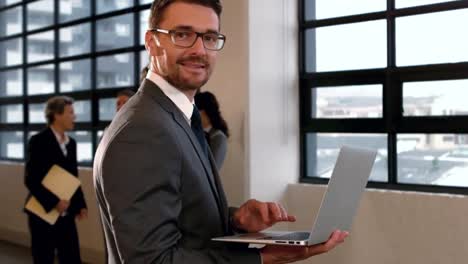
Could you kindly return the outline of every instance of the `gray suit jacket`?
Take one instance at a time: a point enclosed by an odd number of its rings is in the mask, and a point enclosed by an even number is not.
[[[258,249],[249,249],[243,245],[234,245],[212,242],[211,238],[232,233],[229,221],[229,213],[223,189],[211,155],[208,160],[204,154],[184,115],[168,97],[151,81],[145,80],[138,91],[117,114],[104,135],[96,153],[94,165],[94,180],[107,246],[109,258],[108,263],[237,263],[261,263]]]

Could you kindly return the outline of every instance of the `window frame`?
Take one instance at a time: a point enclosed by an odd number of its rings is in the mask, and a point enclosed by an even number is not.
[[[29,104],[44,102],[53,95],[64,95],[72,97],[75,101],[84,100],[90,101],[91,107],[91,120],[87,122],[76,122],[74,131],[86,131],[91,133],[92,156],[90,161],[79,162],[79,166],[91,166],[98,143],[98,132],[103,130],[109,125],[110,121],[99,121],[99,99],[114,98],[117,91],[128,88],[135,91],[139,88],[140,64],[140,52],[146,49],[140,42],[140,12],[150,8],[151,4],[140,4],[138,0],[133,0],[131,7],[98,14],[96,1],[90,1],[90,15],[84,17],[60,22],[60,0],[53,0],[54,6],[54,21],[52,25],[28,31],[27,26],[28,19],[27,14],[27,5],[41,0],[34,0],[30,1],[24,1],[0,7],[0,13],[5,11],[22,6],[22,32],[0,37],[0,42],[18,38],[22,40],[22,51],[23,63],[16,65],[0,67],[0,72],[5,72],[11,70],[22,70],[22,95],[6,96],[0,97],[0,105],[23,104],[23,123],[17,124],[0,123],[0,132],[17,131],[23,131],[24,159],[19,159],[0,156],[0,161],[6,161],[23,162],[27,155],[28,136],[30,132],[43,130],[47,124],[37,124],[29,122]],[[134,67],[133,72],[134,79],[131,85],[125,86],[108,87],[101,89],[97,89],[97,59],[103,56],[121,54],[127,52],[133,54]],[[97,51],[97,23],[103,19],[131,14],[133,26],[132,45],[126,47],[101,51]],[[60,63],[78,61],[84,59],[90,59],[91,67],[91,76],[90,89],[65,92],[60,93]],[[90,22],[91,28],[90,36],[91,48],[90,53],[61,57],[59,47],[60,43],[59,34],[60,29],[72,26],[85,24]],[[28,46],[27,40],[28,36],[42,32],[53,31],[54,37],[54,54],[53,59],[30,63],[26,62]],[[27,94],[28,71],[31,67],[54,64],[54,82],[55,86],[54,93],[31,95]]]
[[[386,10],[376,12],[315,20],[305,21],[305,0],[298,0],[299,22],[299,81],[300,135],[300,183],[326,184],[328,179],[307,176],[307,165],[308,155],[306,139],[308,133],[324,133],[328,132],[343,133],[382,133],[387,135],[388,157],[388,182],[369,182],[367,186],[371,188],[442,193],[468,194],[468,188],[464,187],[398,183],[397,178],[397,156],[396,151],[397,135],[401,133],[410,133],[438,134],[442,133],[455,134],[468,133],[468,115],[452,116],[402,116],[403,104],[402,92],[404,82],[468,79],[468,62],[396,67],[396,45],[395,20],[400,17],[463,9],[468,7],[468,1],[454,1],[399,9],[395,9],[395,0],[387,0]],[[383,19],[387,22],[387,67],[377,69],[353,70],[330,72],[306,72],[306,30],[327,26],[340,25],[352,23],[379,20]],[[379,118],[354,119],[326,118],[312,118],[312,90],[322,87],[333,86],[362,85],[365,84],[379,84],[383,86],[383,116]]]

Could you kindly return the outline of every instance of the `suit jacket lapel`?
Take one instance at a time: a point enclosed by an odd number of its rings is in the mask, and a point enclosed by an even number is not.
[[[224,228],[226,235],[228,232],[228,219],[229,217],[228,206],[225,194],[219,176],[218,170],[216,166],[216,162],[213,157],[211,151],[209,151],[209,156],[210,162],[214,176],[214,179],[218,193],[221,213],[223,218]]]
[[[56,138],[54,133],[50,127],[46,129],[49,131],[48,132],[49,136],[48,134],[49,140],[50,140],[52,144],[50,144],[55,146],[55,151],[58,158],[59,156],[62,160],[66,160],[66,157],[63,152]],[[68,149],[68,146],[67,147]]]
[[[218,199],[218,193],[216,189],[216,185],[211,167],[209,161],[201,148],[201,147],[197,139],[193,133],[186,120],[182,115],[182,113],[178,114],[179,113],[173,113],[173,116],[175,120],[183,129],[189,138],[192,144],[196,151],[198,156],[202,163],[206,173],[208,175],[208,179],[213,192],[216,198]]]
[[[204,168],[206,174],[214,197],[217,203],[219,211],[222,217],[223,225],[226,220],[225,219],[222,198],[221,199],[218,191],[220,190],[215,178],[210,162],[204,153],[198,141],[183,114],[177,107],[160,89],[157,85],[152,82],[148,80],[144,80],[141,86],[142,92],[150,94],[166,111],[170,112],[178,125],[183,129],[185,133],[189,138],[193,147],[194,147],[199,158]]]

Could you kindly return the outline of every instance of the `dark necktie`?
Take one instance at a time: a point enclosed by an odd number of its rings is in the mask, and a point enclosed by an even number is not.
[[[193,111],[191,119],[191,128],[197,138],[204,153],[207,158],[208,158],[208,146],[205,138],[205,134],[201,123],[201,117],[199,112],[196,106],[194,105]]]

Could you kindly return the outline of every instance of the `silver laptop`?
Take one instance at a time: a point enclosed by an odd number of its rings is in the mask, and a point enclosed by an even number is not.
[[[218,241],[263,244],[291,245],[292,246],[304,246],[318,244],[327,241],[333,231],[337,229],[344,231],[349,231],[352,225],[353,219],[358,208],[360,199],[364,190],[372,169],[376,156],[376,151],[372,150],[343,146],[341,149],[326,191],[314,223],[310,232],[285,232],[277,231],[241,234],[214,238],[212,240]]]

